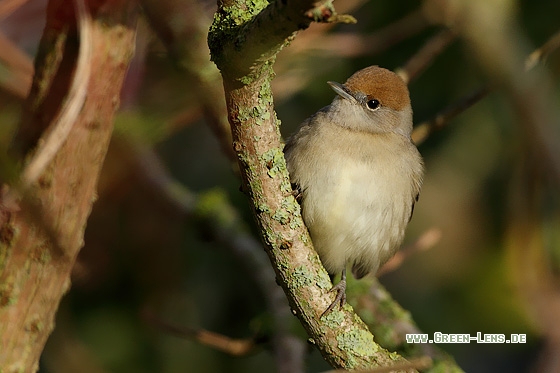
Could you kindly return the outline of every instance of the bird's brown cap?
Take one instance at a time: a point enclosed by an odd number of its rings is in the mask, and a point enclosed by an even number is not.
[[[409,91],[406,84],[398,75],[391,71],[377,66],[370,66],[356,72],[344,83],[345,87],[350,90],[350,93],[360,92],[366,95],[368,100],[377,99],[384,106],[397,110],[401,110],[410,105]]]

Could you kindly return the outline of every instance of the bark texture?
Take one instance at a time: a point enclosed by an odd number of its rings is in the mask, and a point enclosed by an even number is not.
[[[89,84],[82,108],[77,116],[67,137],[51,162],[46,166],[37,182],[27,188],[17,206],[1,205],[0,250],[0,363],[2,373],[37,371],[39,358],[45,343],[54,326],[54,317],[62,296],[69,289],[72,266],[82,245],[86,222],[96,196],[96,186],[113,128],[113,117],[119,103],[120,90],[134,47],[136,8],[134,3],[124,0],[109,1],[92,1],[86,5],[92,17],[92,37]],[[68,1],[52,0],[48,5],[47,22],[36,59],[34,81],[11,152],[24,166],[33,157],[47,133],[56,122],[57,116],[66,101],[80,51],[79,35],[74,9]]]

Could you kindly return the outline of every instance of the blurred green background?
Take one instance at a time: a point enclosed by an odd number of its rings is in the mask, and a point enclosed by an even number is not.
[[[217,237],[211,222],[200,220],[200,212],[228,202],[234,208],[225,213],[241,229],[257,237],[246,197],[239,191],[240,179],[207,124],[208,116],[201,103],[223,107],[223,97],[203,90],[195,78],[205,77],[207,84],[219,87],[218,74],[207,60],[210,56],[196,37],[182,39],[189,53],[208,57],[181,68],[144,17],[138,27],[137,53],[127,77],[113,139],[99,186],[99,195],[86,229],[85,244],[74,270],[72,288],[61,304],[56,327],[42,358],[41,372],[275,372],[274,360],[270,351],[270,316],[251,268]],[[543,314],[543,309],[553,310],[559,296],[560,240],[558,179],[533,149],[505,85],[498,87],[481,101],[460,114],[443,129],[430,135],[419,147],[426,164],[426,179],[405,243],[410,243],[428,229],[437,228],[442,238],[433,248],[410,255],[400,267],[380,279],[399,303],[406,308],[424,333],[527,333],[527,344],[441,344],[467,372],[546,372],[559,349],[558,316]],[[357,17],[357,25],[312,25],[281,53],[276,64],[275,102],[283,136],[288,137],[305,118],[330,102],[334,96],[326,80],[343,81],[358,69],[374,64],[393,69],[403,66],[429,39],[443,29],[427,16],[426,2],[410,1],[338,1],[334,6]],[[497,80],[483,68],[466,39],[457,37],[410,86],[415,123],[433,118],[438,112],[477,89]],[[522,39],[511,39],[521,51],[532,51],[560,30],[560,2],[553,0],[508,2]],[[35,54],[44,18],[45,1],[31,0],[1,21],[0,30],[31,57]],[[256,337],[258,344],[248,355],[235,357],[168,330],[171,324],[186,334],[201,329],[244,340]],[[7,149],[24,100],[5,84],[0,96],[0,145]],[[178,18],[189,18],[196,8],[200,28],[209,27],[215,3],[171,1]],[[558,104],[560,96],[560,53],[554,51],[541,66],[548,76],[552,94],[551,101]],[[306,372],[318,372],[330,369],[311,345],[306,350]],[[157,182],[162,172],[180,191],[191,207],[182,206]],[[304,341],[305,333],[294,316],[289,328]],[[405,17],[409,29],[385,29]],[[14,72],[2,66],[2,82],[8,81]]]

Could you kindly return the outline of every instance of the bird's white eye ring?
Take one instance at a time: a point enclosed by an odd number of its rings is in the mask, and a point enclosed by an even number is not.
[[[371,99],[366,102],[366,106],[369,107],[367,108],[373,111],[377,109],[381,106],[380,102],[376,99]]]

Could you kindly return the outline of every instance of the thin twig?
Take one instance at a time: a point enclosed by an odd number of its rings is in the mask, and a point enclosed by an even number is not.
[[[417,145],[419,145],[425,141],[429,135],[443,128],[453,119],[458,115],[468,109],[488,95],[492,90],[492,88],[486,86],[479,89],[457,101],[438,113],[434,118],[416,125],[412,133],[413,142]]]
[[[321,27],[315,27],[296,39],[284,53],[291,56],[316,50],[341,57],[369,56],[379,54],[385,50],[398,43],[411,37],[426,28],[428,24],[423,15],[422,10],[416,10],[412,12],[386,26],[380,28],[370,34],[362,35],[347,32],[327,33],[331,28],[329,24]],[[283,56],[282,59],[286,59],[290,57]]]
[[[525,62],[525,70],[528,71],[535,67],[538,63],[542,61],[549,55],[554,51],[560,47],[560,30],[553,35],[553,36],[549,38],[545,44],[531,53],[527,58]]]
[[[456,38],[456,33],[449,29],[444,29],[427,41],[421,49],[411,58],[408,61],[402,68],[396,70],[396,72],[407,84],[419,76],[445,48],[449,46]]]
[[[234,339],[221,334],[201,329],[196,329],[183,326],[174,325],[162,320],[148,310],[144,310],[142,314],[142,318],[153,326],[170,334],[183,338],[193,339],[203,345],[205,345],[234,356],[244,356],[254,351],[257,345],[257,341],[253,338],[241,339]]]
[[[416,125],[412,134],[412,138],[415,144],[419,145],[424,142],[429,135],[443,128],[453,119],[458,115],[465,111],[484,98],[495,89],[489,86],[484,86],[455,102],[440,112],[432,119]],[[557,32],[542,46],[530,54],[526,61],[525,67],[527,72],[533,68],[547,56],[560,46],[560,32]]]
[[[442,233],[439,228],[431,228],[419,236],[414,242],[398,251],[377,273],[377,277],[382,276],[399,268],[406,259],[417,252],[429,250],[441,240]]]
[[[429,25],[421,9],[416,9],[403,17],[393,22],[388,25],[377,30],[373,33],[365,36],[363,46],[363,54],[370,55],[378,54],[399,43],[412,37],[425,29]]]
[[[304,64],[298,69],[293,68],[294,59],[316,51],[326,55],[331,55],[337,58],[351,58],[361,56],[371,56],[376,55],[425,29],[429,25],[421,10],[416,10],[401,18],[369,34],[364,35],[348,32],[341,32],[327,33],[333,26],[329,24],[316,25],[300,35],[283,52],[279,57],[275,66],[277,76],[272,82],[275,94],[275,103],[284,100],[309,85],[313,78],[322,72],[327,66],[319,68],[316,64]],[[352,4],[349,2],[341,3],[348,8],[344,11],[351,11],[362,3],[358,1]]]

